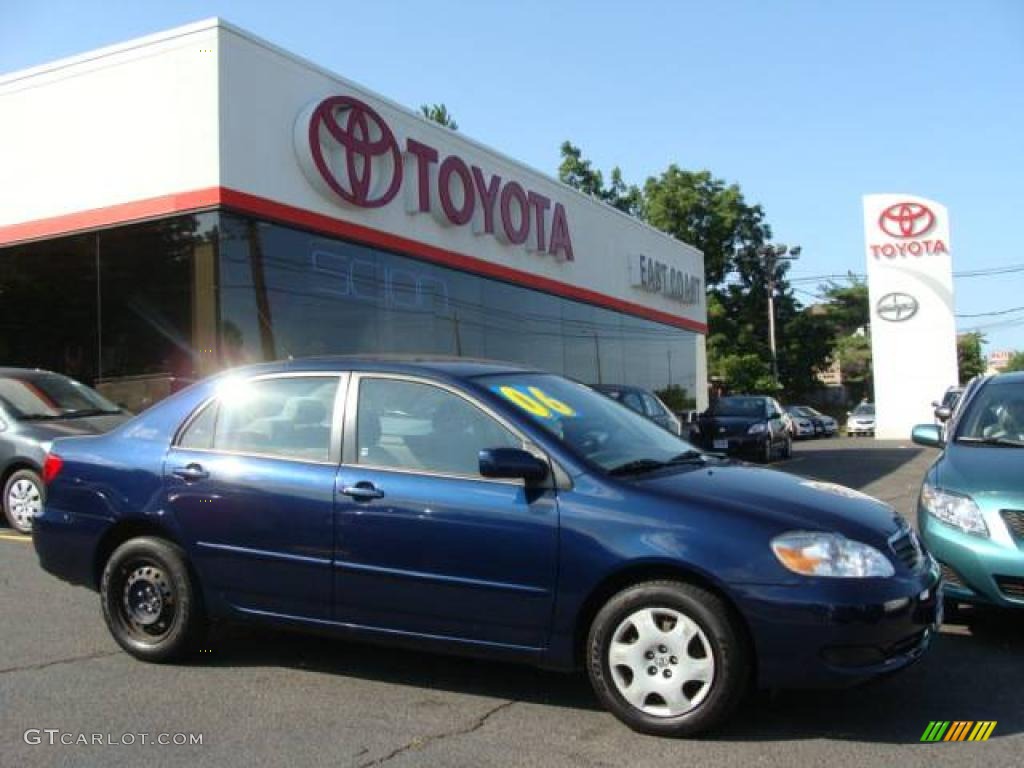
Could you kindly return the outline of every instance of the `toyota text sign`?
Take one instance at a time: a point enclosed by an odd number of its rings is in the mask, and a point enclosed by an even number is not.
[[[497,238],[502,243],[569,261],[575,259],[566,208],[552,198],[452,153],[446,155],[425,140],[411,136],[397,137],[379,113],[362,101],[347,95],[328,97],[311,105],[300,115],[295,128],[295,148],[307,177],[324,195],[355,208],[380,208],[392,203],[403,187],[407,213],[430,214],[445,226],[472,226],[476,233]]]

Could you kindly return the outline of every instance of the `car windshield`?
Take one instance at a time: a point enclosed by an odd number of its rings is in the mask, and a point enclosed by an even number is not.
[[[118,407],[90,388],[69,378],[54,374],[41,374],[30,376],[0,376],[0,403],[13,418],[21,420],[35,420],[115,413],[121,411]]]
[[[813,418],[816,414],[812,409],[801,406],[791,406],[786,409],[789,415],[806,418]]]
[[[701,454],[694,446],[633,411],[586,386],[555,375],[530,373],[481,376],[475,381],[494,395],[510,402],[575,452],[606,470],[618,474],[648,471],[671,464],[699,460]]]
[[[766,413],[766,404],[764,398],[756,397],[724,397],[715,402],[708,410],[709,414],[715,416],[758,418],[764,418]]]
[[[852,414],[855,416],[875,416],[875,406],[872,404],[860,404],[853,410]]]
[[[1024,446],[1024,383],[1020,380],[1003,380],[995,379],[990,382],[969,401],[967,410],[961,419],[957,429],[956,441],[966,443],[980,443],[1018,447]]]

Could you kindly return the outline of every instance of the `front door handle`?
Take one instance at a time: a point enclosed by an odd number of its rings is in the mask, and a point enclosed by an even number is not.
[[[352,498],[357,501],[364,501],[374,499],[383,498],[384,492],[377,488],[371,483],[363,481],[350,486],[346,486],[342,488],[341,493]]]
[[[200,464],[195,463],[191,463],[186,466],[175,468],[172,473],[188,482],[192,482],[209,478],[209,472],[204,469]]]

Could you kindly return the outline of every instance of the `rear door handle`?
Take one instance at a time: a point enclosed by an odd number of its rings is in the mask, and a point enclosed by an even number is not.
[[[384,496],[384,492],[377,488],[372,483],[366,482],[362,482],[349,486],[342,487],[341,493],[354,499],[354,500],[361,501],[381,498]]]
[[[175,468],[173,474],[184,479],[188,482],[192,482],[209,478],[209,472],[204,469],[200,464],[192,463],[186,466]]]

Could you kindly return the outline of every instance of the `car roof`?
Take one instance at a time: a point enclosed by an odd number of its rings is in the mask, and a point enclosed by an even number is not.
[[[0,376],[4,376],[14,378],[31,378],[45,376],[57,376],[62,375],[55,372],[43,369],[34,368],[0,367]]]
[[[252,375],[293,372],[340,371],[355,371],[412,374],[433,373],[455,378],[470,378],[491,374],[539,372],[535,369],[509,362],[473,358],[437,355],[382,355],[335,355],[298,358],[235,368],[223,373],[231,375]]]

